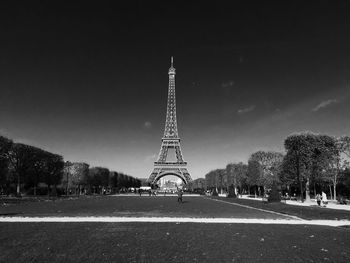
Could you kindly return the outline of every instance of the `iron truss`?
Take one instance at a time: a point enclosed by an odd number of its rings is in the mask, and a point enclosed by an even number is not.
[[[168,175],[174,175],[182,179],[185,184],[193,180],[192,179],[187,169],[187,162],[184,161],[181,149],[180,143],[180,139],[178,135],[176,112],[175,80],[176,71],[173,65],[173,56],[171,59],[171,66],[168,72],[169,77],[168,94],[167,105],[167,109],[164,133],[163,137],[161,141],[161,146],[158,158],[156,162],[154,162],[154,167],[153,171],[148,179],[148,183],[154,184],[162,177]],[[175,149],[176,161],[174,162],[167,162],[168,150],[171,149]]]

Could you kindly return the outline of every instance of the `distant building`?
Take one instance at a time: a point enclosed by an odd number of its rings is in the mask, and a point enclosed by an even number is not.
[[[158,184],[161,190],[175,190],[182,185],[182,181],[181,179],[176,177],[177,178],[162,177],[158,182]]]

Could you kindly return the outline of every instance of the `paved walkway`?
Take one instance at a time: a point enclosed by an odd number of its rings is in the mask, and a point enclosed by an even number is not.
[[[132,194],[128,193],[123,194],[124,193],[120,194],[114,194],[109,196],[118,197],[138,197],[141,196],[137,193],[138,194],[130,193]],[[164,195],[163,193],[158,193],[155,195],[151,195],[152,197],[156,196],[163,197],[171,197],[178,196],[177,194],[173,193],[168,193]],[[183,197],[199,197],[202,195],[198,194],[185,194],[187,193],[183,194]],[[147,196],[151,196],[147,193],[145,192],[141,195],[142,197]]]
[[[349,226],[350,222],[347,220],[310,220],[288,219],[270,219],[248,218],[203,218],[181,217],[119,217],[91,216],[83,217],[79,216],[67,217],[57,217],[54,216],[50,217],[0,217],[0,223],[26,223],[41,222],[39,223],[58,222],[72,223],[79,222],[89,222],[94,223],[99,222],[122,223],[195,223],[218,224],[252,224],[287,225],[306,225],[329,226],[335,227],[344,226]]]
[[[318,206],[316,200],[311,199],[311,201],[309,202],[303,202],[290,200],[286,200],[286,204],[290,205],[307,206]],[[350,205],[342,205],[334,203],[334,201],[329,201],[326,207],[321,206],[326,209],[332,209],[345,210],[350,211]]]
[[[318,206],[316,200],[312,198],[310,202],[303,202],[291,200],[286,200],[286,204],[290,205],[301,206],[310,206],[308,207],[314,206]],[[350,211],[350,205],[341,205],[334,202],[336,201],[329,200],[327,206],[321,208],[330,209],[345,210]],[[262,201],[262,198],[252,198],[245,196],[239,197],[243,199],[253,200]]]

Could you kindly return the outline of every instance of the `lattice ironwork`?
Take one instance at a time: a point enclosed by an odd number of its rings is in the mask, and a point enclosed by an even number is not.
[[[166,117],[164,133],[161,143],[161,146],[157,161],[154,164],[154,168],[148,180],[151,184],[155,184],[161,177],[168,175],[174,175],[180,177],[186,184],[192,180],[190,175],[187,169],[187,162],[184,161],[181,149],[180,143],[180,139],[178,135],[176,112],[175,80],[176,71],[173,65],[173,57],[171,57],[171,66],[168,71],[169,79]],[[175,149],[176,162],[167,162],[168,152],[169,149]]]

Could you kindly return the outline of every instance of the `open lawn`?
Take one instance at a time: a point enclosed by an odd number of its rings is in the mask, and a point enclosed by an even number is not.
[[[180,223],[175,220],[167,223],[137,222],[110,223],[102,222],[52,222],[48,223],[38,222],[12,223],[0,222],[0,262],[173,262],[344,262],[350,262],[350,228],[307,225],[272,224]],[[311,219],[348,219],[350,212],[306,207],[294,207],[283,204],[263,204],[257,201],[222,198],[218,201],[205,197],[184,197],[184,203],[177,203],[177,197],[121,196],[88,196],[86,197],[49,201],[12,203],[0,206],[0,219],[9,218],[13,216],[28,217],[100,217],[147,218],[154,217],[210,219],[228,218],[232,219],[283,220],[287,222],[296,218]]]
[[[161,196],[141,196],[86,196],[72,199],[59,199],[55,201],[25,202],[3,206],[0,209],[0,215],[35,216],[126,216],[161,217],[161,216],[172,217],[210,217],[249,218],[256,218],[258,213],[260,218],[287,218],[287,216],[273,214],[268,212],[263,212],[237,206],[230,206],[224,203],[219,203],[200,197],[183,197],[183,203],[178,204],[176,196],[169,196],[165,197]]]
[[[0,262],[214,262],[350,262],[350,234],[349,230],[341,228],[280,225],[276,226],[233,224],[204,224],[150,223],[5,223],[0,225],[1,229],[0,246]]]

